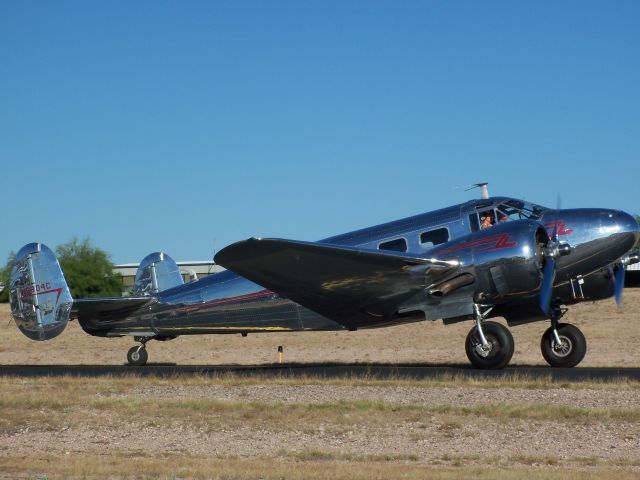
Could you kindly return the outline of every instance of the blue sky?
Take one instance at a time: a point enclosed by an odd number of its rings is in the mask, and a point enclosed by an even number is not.
[[[75,237],[89,237],[117,262],[136,262],[151,251],[164,250],[178,260],[208,259],[227,244],[253,235],[311,240],[465,201],[478,195],[456,187],[489,180],[492,194],[518,197],[553,206],[560,194],[563,207],[602,206],[640,213],[640,2],[314,1],[258,1],[14,2],[0,0],[0,192],[4,201],[0,231],[0,262],[30,240],[54,246]]]

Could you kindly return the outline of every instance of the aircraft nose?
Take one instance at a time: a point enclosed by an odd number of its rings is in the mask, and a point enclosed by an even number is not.
[[[611,214],[614,224],[618,226],[620,232],[634,233],[637,239],[640,234],[640,226],[637,221],[635,217],[623,211],[613,211]]]
[[[640,227],[635,217],[623,211],[612,210],[607,213],[613,230],[619,234],[617,236],[621,244],[625,244],[623,248],[627,251],[631,249],[637,242],[640,237]]]

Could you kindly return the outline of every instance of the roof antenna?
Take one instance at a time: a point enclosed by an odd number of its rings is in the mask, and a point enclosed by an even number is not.
[[[217,238],[215,237],[213,237],[213,252],[212,263],[209,265],[208,270],[208,274],[211,274],[211,270],[216,267],[215,256],[217,252],[216,251],[216,242]]]
[[[472,185],[465,189],[465,191],[468,191],[475,188],[479,188],[480,190],[481,198],[484,199],[489,199],[488,182],[483,182],[481,183],[477,183]]]

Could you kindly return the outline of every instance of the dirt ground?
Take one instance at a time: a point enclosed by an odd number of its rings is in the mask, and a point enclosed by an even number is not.
[[[31,378],[0,377],[0,478],[285,478],[289,479],[394,478],[565,478],[598,479],[640,478],[640,389],[637,384],[531,385],[519,380],[497,386],[455,379],[436,385],[423,382],[361,380],[338,383],[311,379],[271,380],[187,376],[173,379],[126,376],[98,378],[51,377]],[[150,342],[150,361],[184,364],[272,364],[277,358],[277,346],[283,345],[286,362],[372,362],[467,363],[463,343],[472,322],[444,327],[440,322],[425,322],[369,331],[252,334],[245,338],[238,335],[185,336],[170,342]],[[619,309],[612,300],[573,307],[564,320],[582,328],[590,345],[582,366],[640,367],[640,289],[626,289],[624,307]],[[57,339],[38,343],[23,337],[11,322],[8,305],[0,305],[0,363],[5,364],[123,364],[132,338],[108,339],[89,337],[73,321]],[[513,364],[544,364],[539,348],[540,336],[548,324],[541,322],[513,328],[516,347]]]
[[[393,363],[415,362],[431,364],[454,363],[467,363],[464,347],[465,337],[472,325],[471,321],[445,327],[441,321],[423,322],[380,329],[340,332],[260,333],[242,337],[238,335],[216,335],[184,336],[169,342],[149,342],[149,363],[206,364],[255,364],[272,363],[277,360],[277,346],[284,346],[284,362],[360,362]],[[588,341],[588,352],[580,366],[640,367],[640,288],[625,289],[624,304],[620,309],[612,299],[595,303],[586,303],[572,307],[562,321],[578,325],[583,331]],[[71,322],[60,336],[50,341],[35,342],[23,336],[12,323],[7,303],[0,306],[0,364],[123,364],[126,359],[126,351],[135,344],[131,338],[117,338],[109,339],[92,337],[84,333],[76,322]],[[512,364],[527,365],[544,365],[540,350],[540,337],[548,325],[546,321],[511,328],[516,343]]]
[[[366,381],[334,383],[321,380],[286,380],[185,377],[173,379],[128,376],[113,378],[43,377],[34,379],[0,378],[0,478],[238,478],[309,479],[364,478],[435,478],[434,469],[448,478],[577,478],[579,473],[583,479],[640,478],[640,389],[634,384],[543,385],[536,386],[517,380],[493,386],[454,380],[437,383],[401,381],[389,382]],[[399,476],[399,471],[409,465],[411,474]],[[517,469],[512,477],[503,476],[505,469]],[[373,465],[378,475],[364,475]],[[249,465],[257,471],[247,473]],[[331,473],[335,467],[341,475]]]

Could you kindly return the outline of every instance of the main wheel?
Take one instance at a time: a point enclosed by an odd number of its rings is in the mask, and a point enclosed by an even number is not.
[[[144,346],[142,347],[137,346],[130,349],[127,354],[127,358],[129,365],[136,366],[142,366],[146,364],[148,359],[148,354]]]
[[[470,361],[476,368],[485,369],[499,369],[503,368],[508,364],[512,357],[514,352],[514,340],[509,330],[501,324],[496,322],[487,321],[482,323],[482,327],[485,338],[489,344],[489,348],[485,350],[482,343],[476,327],[472,328],[467,336],[465,344],[465,348],[467,356]]]
[[[550,366],[555,367],[573,367],[582,361],[586,353],[587,347],[586,339],[580,329],[570,324],[558,324],[557,332],[561,342],[559,345],[555,340],[552,327],[546,330],[541,339],[541,349],[543,357]]]

